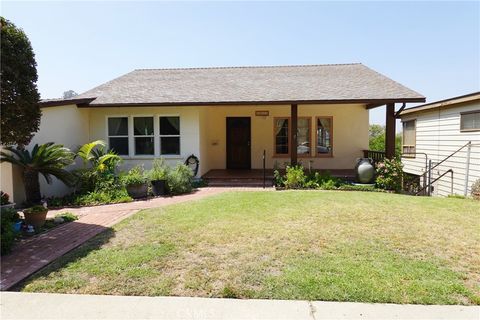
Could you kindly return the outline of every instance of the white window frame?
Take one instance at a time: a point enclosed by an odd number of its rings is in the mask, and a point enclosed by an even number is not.
[[[471,114],[480,114],[480,110],[472,110],[474,111],[461,112],[460,115],[460,132],[471,132],[480,131],[480,127],[476,128],[468,129],[462,128],[462,118]]]
[[[105,134],[107,146],[110,149],[110,137],[119,137],[128,138],[128,155],[119,155],[124,159],[128,160],[141,159],[146,160],[161,157],[168,159],[182,159],[182,116],[179,114],[137,114],[133,115],[121,114],[110,114],[105,116]],[[134,134],[134,117],[153,117],[154,123],[154,155],[135,155],[135,137],[140,137],[140,136]],[[180,130],[179,135],[162,135],[166,137],[180,137],[180,154],[168,154],[162,155],[160,152],[160,145],[161,141],[160,137],[160,117],[178,117],[180,121]],[[109,136],[108,129],[108,118],[127,118],[128,128],[128,136]],[[148,137],[142,135],[141,137]]]
[[[128,155],[121,155],[119,156],[125,157],[129,156],[131,153],[130,129],[130,117],[127,115],[109,115],[111,116],[107,116],[105,121],[106,125],[106,132],[105,134],[107,138],[106,140],[108,150],[109,148],[110,150],[110,138],[127,138],[128,144]],[[117,136],[117,135],[113,136],[109,135],[109,119],[112,118],[127,118],[127,135],[121,135]]]
[[[182,118],[177,114],[160,114],[162,115],[158,115],[157,119],[158,135],[157,133],[158,139],[158,147],[157,149],[159,156],[166,158],[176,158],[181,157],[182,151],[182,137],[181,139],[182,131]],[[160,132],[160,118],[162,118],[163,117],[178,117],[179,119],[179,134],[177,135],[161,135]],[[179,139],[179,153],[177,154],[162,154],[161,151],[161,138],[163,137],[178,137]]]
[[[131,139],[133,143],[132,153],[133,157],[138,158],[151,158],[156,156],[157,142],[155,138],[157,136],[158,130],[155,130],[155,119],[156,119],[155,115],[149,114],[151,115],[137,115],[137,114],[131,116],[131,129],[129,132],[131,131],[131,135],[132,137]],[[153,124],[153,135],[135,135],[134,130],[134,119],[137,118],[152,118]],[[154,150],[153,154],[136,154],[135,151],[135,138],[137,138],[138,137],[150,138],[153,137],[154,139]]]

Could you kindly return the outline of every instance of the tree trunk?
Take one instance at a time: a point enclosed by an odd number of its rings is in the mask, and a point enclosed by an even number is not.
[[[41,197],[39,179],[39,175],[38,171],[26,168],[23,175],[24,184],[26,196],[26,201],[27,205],[39,204],[41,201]]]

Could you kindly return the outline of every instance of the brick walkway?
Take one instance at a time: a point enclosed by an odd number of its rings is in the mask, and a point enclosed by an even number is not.
[[[238,190],[253,190],[246,188],[203,188],[193,193],[179,196],[163,198],[156,198],[128,203],[78,208],[69,208],[58,210],[53,210],[49,212],[50,217],[60,212],[71,212],[79,216],[79,220],[62,225],[50,231],[22,241],[15,245],[11,253],[1,258],[1,290],[7,290],[27,277],[88,240],[117,223],[142,209],[154,208],[187,201],[199,199],[227,191]]]

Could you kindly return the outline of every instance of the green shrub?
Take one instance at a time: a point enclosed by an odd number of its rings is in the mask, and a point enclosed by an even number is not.
[[[19,221],[19,216],[16,210],[11,208],[2,208],[0,214],[0,231],[1,251],[1,255],[3,255],[10,252],[15,240],[15,234],[13,230],[13,225],[18,219]]]
[[[275,186],[278,187],[285,187],[285,181],[284,176],[282,176],[278,170],[274,170],[274,181],[273,181]]]
[[[179,194],[188,193],[192,191],[193,172],[189,167],[179,162],[174,169],[169,171],[167,177],[167,184],[169,193],[174,194]]]
[[[146,183],[147,180],[143,167],[139,165],[137,165],[131,169],[125,174],[120,175],[120,180],[124,186],[140,185]]]
[[[306,178],[303,167],[301,165],[297,165],[295,166],[287,166],[286,169],[284,184],[287,189],[299,189],[304,187],[306,182]]]
[[[60,213],[56,215],[55,214],[55,218],[61,218],[65,221],[63,222],[71,222],[77,220],[78,220],[78,216],[70,212],[63,212],[65,213]]]
[[[376,173],[376,183],[379,188],[387,190],[393,190],[397,192],[402,189],[403,165],[399,159],[385,159],[384,161],[377,164]]]
[[[166,180],[168,174],[169,168],[165,163],[164,159],[163,158],[157,159],[159,158],[153,160],[152,169],[147,172],[148,179],[151,181],[162,180]]]

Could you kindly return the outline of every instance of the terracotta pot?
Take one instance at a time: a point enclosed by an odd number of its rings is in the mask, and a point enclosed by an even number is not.
[[[25,219],[25,223],[28,225],[32,225],[35,229],[35,231],[39,231],[39,230],[45,223],[48,210],[45,210],[45,212],[36,212],[34,213],[24,212]]]

